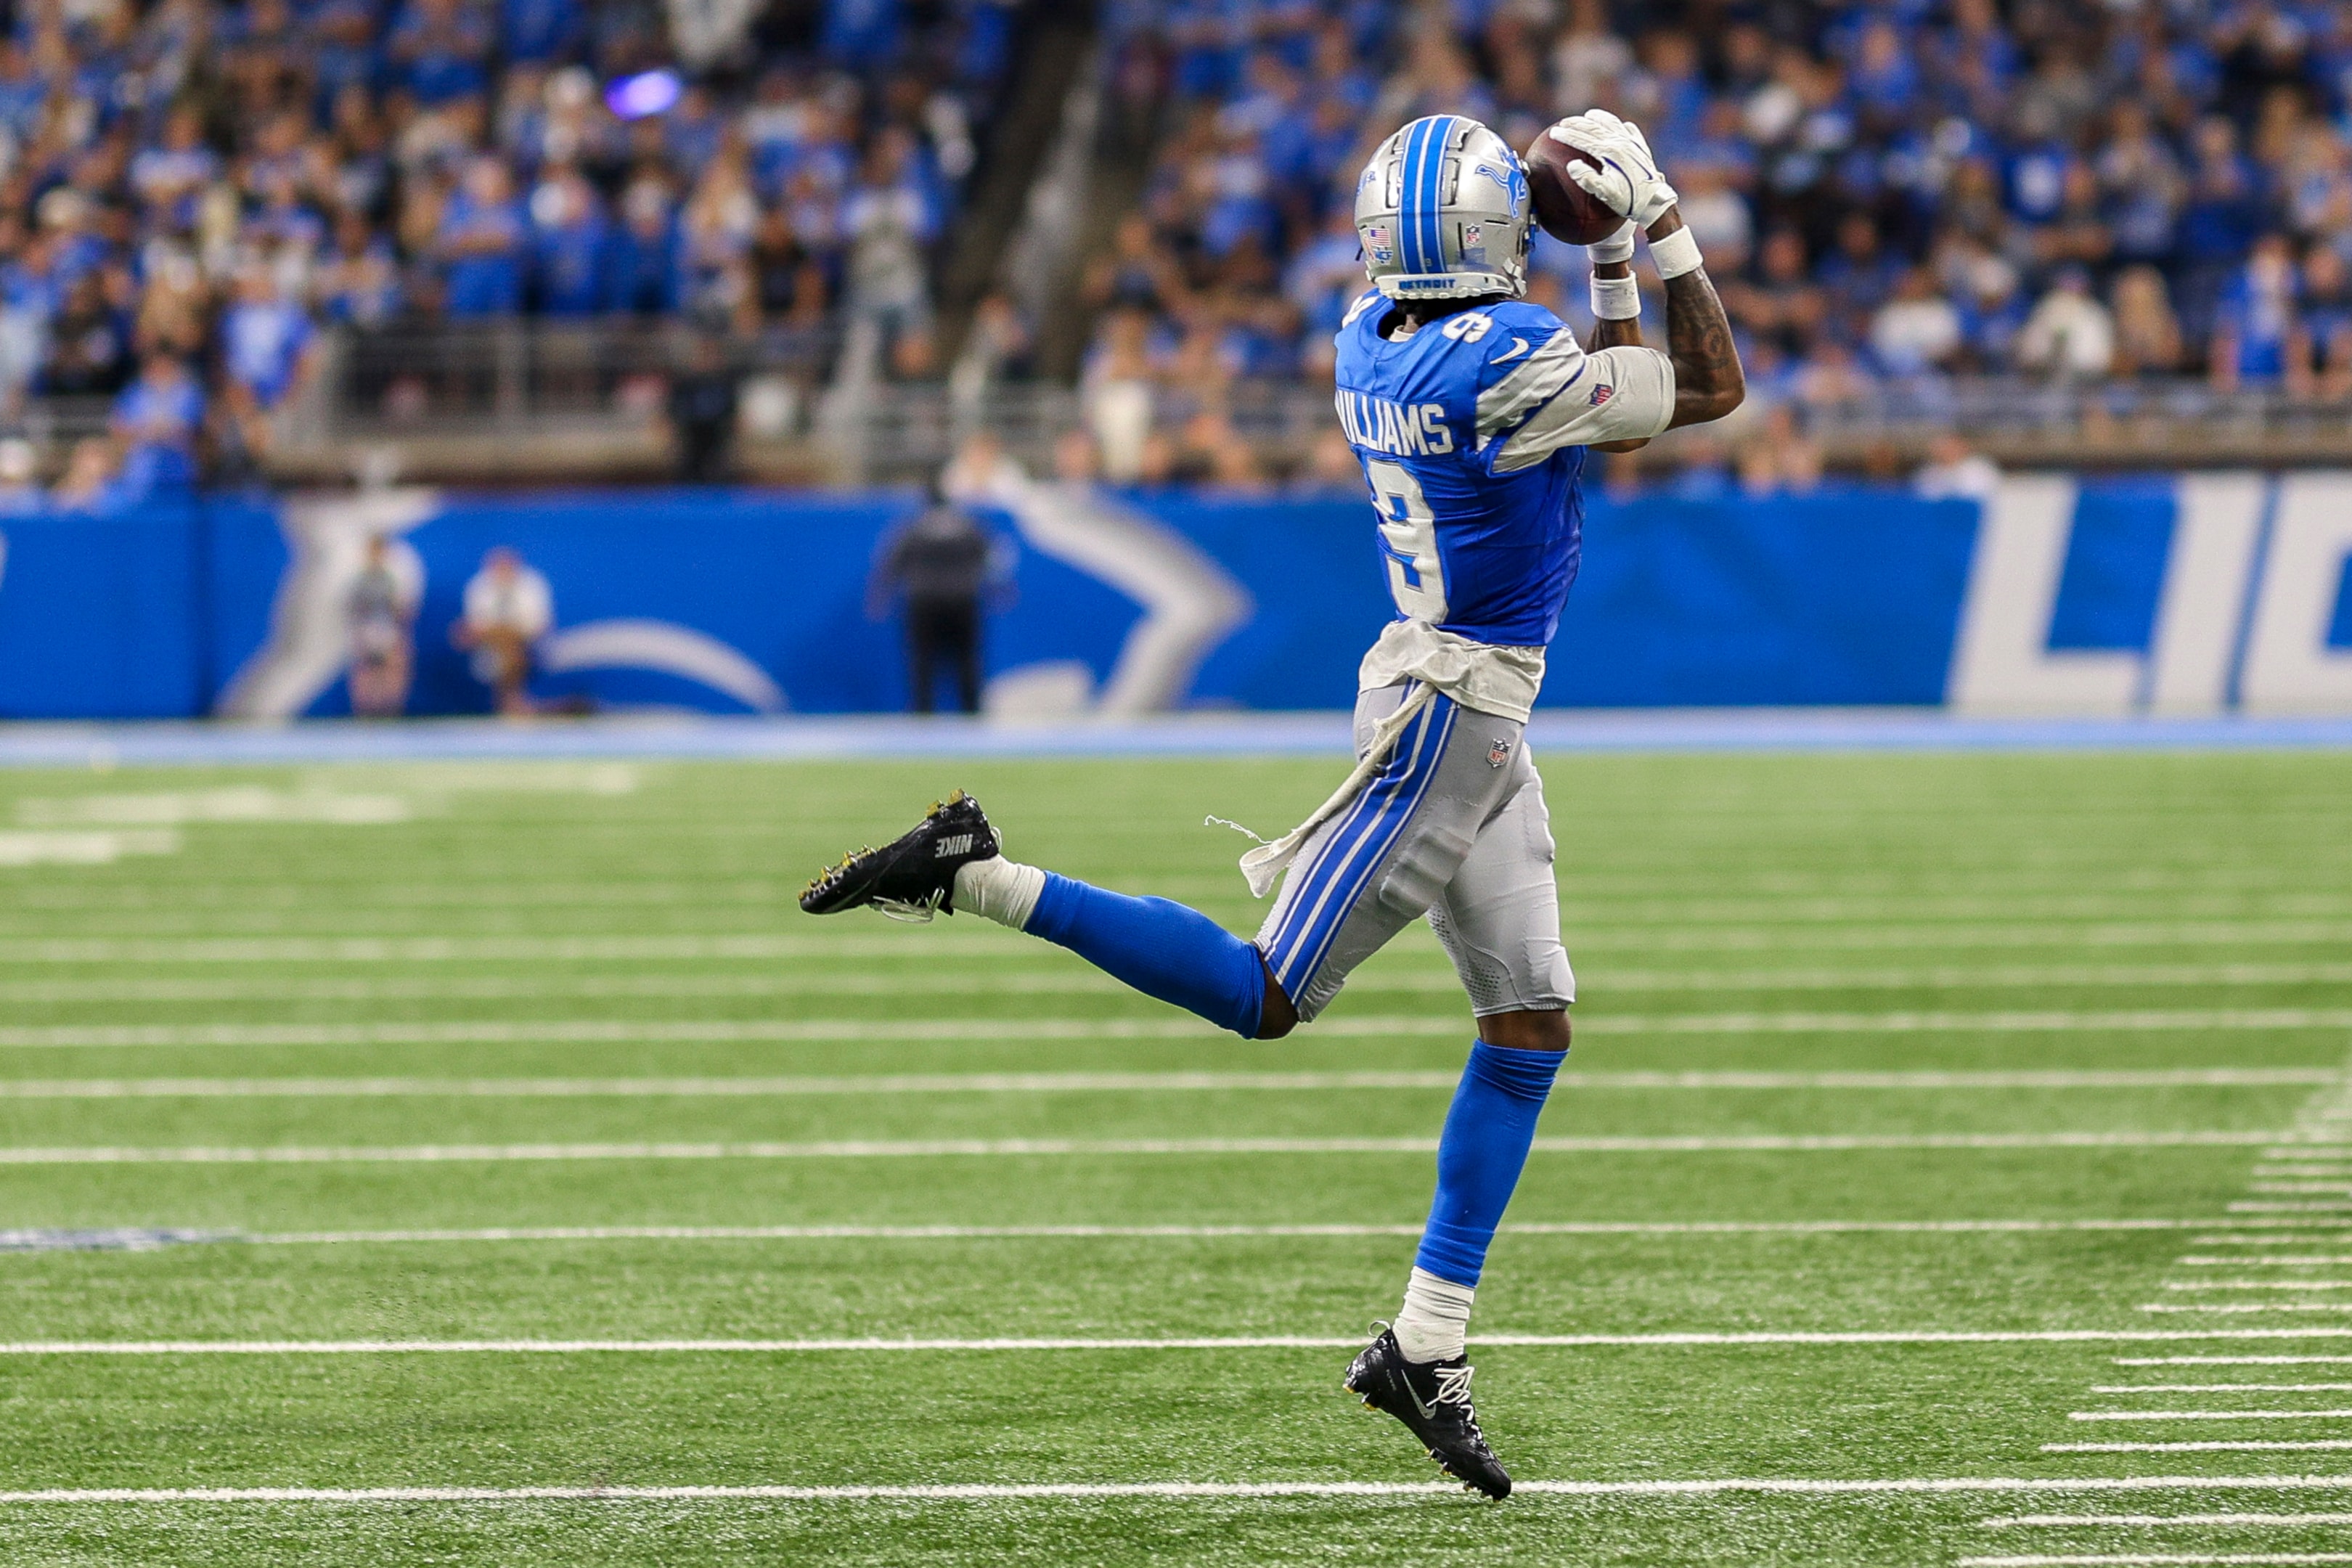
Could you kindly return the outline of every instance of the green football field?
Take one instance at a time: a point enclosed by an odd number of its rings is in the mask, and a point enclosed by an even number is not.
[[[1110,984],[1066,953],[971,920],[804,919],[793,895],[825,858],[895,833],[950,784],[981,795],[1020,858],[1255,925],[1220,814],[1275,833],[1322,798],[1337,766],[1311,760],[447,765],[0,775],[0,1563],[20,1564],[1447,1563],[2352,1563],[2352,752],[1557,756],[1548,760],[1579,1037],[1480,1293],[1472,1346],[1483,1423],[1522,1490],[1499,1507],[1444,1487],[1400,1427],[1339,1392],[1351,1348],[1397,1305],[1470,1022],[1435,940],[1419,927],[1362,972],[1323,1021],[1278,1044],[1242,1043]]]

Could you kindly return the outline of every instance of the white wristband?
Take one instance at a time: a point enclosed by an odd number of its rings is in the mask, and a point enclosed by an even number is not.
[[[1610,262],[1631,261],[1634,253],[1635,226],[1629,221],[1610,237],[1587,247],[1589,261],[1595,264]]]
[[[1637,319],[1641,313],[1641,301],[1638,280],[1632,277],[1604,279],[1596,275],[1590,279],[1591,301],[1593,313],[1599,320],[1620,321]]]
[[[1698,268],[1704,264],[1697,242],[1686,226],[1651,242],[1651,257],[1662,279],[1669,279]]]

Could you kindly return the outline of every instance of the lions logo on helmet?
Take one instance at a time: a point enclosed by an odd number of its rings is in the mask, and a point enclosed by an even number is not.
[[[1461,298],[1501,294],[1517,299],[1525,290],[1530,210],[1527,174],[1517,153],[1489,128],[1466,117],[1436,114],[1412,122],[1386,140],[1367,166],[1358,183],[1355,217],[1370,280],[1388,298]]]

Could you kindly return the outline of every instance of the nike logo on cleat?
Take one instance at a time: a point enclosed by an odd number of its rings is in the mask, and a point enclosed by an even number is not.
[[[975,836],[971,834],[962,834],[943,838],[937,843],[934,853],[935,858],[947,858],[969,852],[974,845]]]

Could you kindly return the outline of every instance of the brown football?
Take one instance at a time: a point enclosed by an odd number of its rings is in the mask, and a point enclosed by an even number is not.
[[[1595,161],[1582,152],[1555,139],[1548,130],[1537,137],[1525,154],[1535,216],[1541,227],[1558,240],[1580,246],[1598,243],[1614,234],[1623,225],[1624,217],[1608,208],[1568,177],[1564,166],[1571,158],[1597,167]]]

